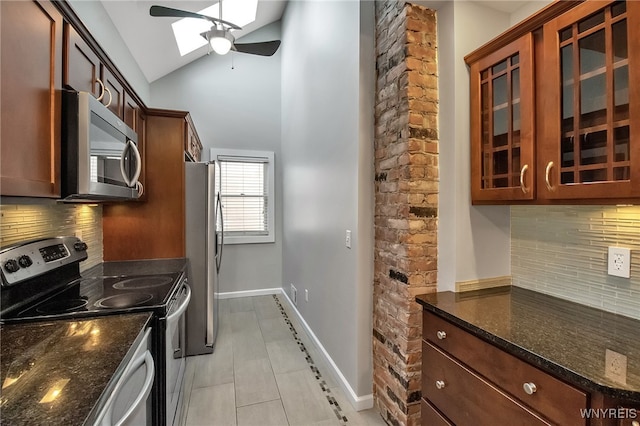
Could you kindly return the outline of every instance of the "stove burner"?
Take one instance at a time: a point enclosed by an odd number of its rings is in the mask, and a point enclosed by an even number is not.
[[[126,308],[140,305],[152,299],[153,295],[145,293],[126,293],[108,297],[98,300],[95,304],[95,306],[103,308]]]
[[[140,276],[142,277],[137,277],[125,279],[114,284],[112,288],[119,289],[138,289],[158,287],[168,285],[174,282],[173,277],[163,276]]]
[[[87,300],[81,299],[70,299],[68,300],[54,301],[46,303],[36,309],[37,312],[43,314],[58,314],[71,312],[79,310],[87,305]]]

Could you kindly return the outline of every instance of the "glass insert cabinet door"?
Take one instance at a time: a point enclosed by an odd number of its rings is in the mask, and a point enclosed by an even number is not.
[[[471,172],[472,201],[476,202],[489,201],[529,200],[535,197],[534,130],[533,36],[528,34],[472,64],[470,68],[471,86]]]
[[[639,89],[640,44],[638,35],[640,3],[636,1],[617,1],[613,2],[585,2],[544,26],[545,54],[549,54],[549,64],[553,72],[545,90],[545,101],[549,103],[545,120],[550,148],[540,157],[545,179],[540,195],[549,198],[627,198],[640,194],[638,186],[640,145],[638,124],[639,114]]]

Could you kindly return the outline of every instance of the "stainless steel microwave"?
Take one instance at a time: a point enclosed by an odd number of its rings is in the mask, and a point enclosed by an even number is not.
[[[64,201],[84,202],[93,202],[137,199],[142,193],[142,186],[138,181],[141,172],[142,162],[137,146],[137,134],[104,105],[87,92],[63,91],[62,114],[62,194]]]

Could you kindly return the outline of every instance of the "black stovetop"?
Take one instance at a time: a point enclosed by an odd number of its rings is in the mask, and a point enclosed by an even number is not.
[[[178,272],[172,273],[149,275],[135,275],[80,278],[69,283],[54,294],[43,298],[21,310],[4,316],[3,320],[83,316],[97,314],[148,311],[155,310],[161,317],[165,314],[172,291],[181,274]]]

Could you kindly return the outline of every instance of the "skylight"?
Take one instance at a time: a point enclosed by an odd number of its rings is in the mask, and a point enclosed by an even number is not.
[[[207,42],[200,34],[207,31],[212,27],[212,23],[206,20],[193,18],[183,18],[173,23],[172,26],[180,54],[183,56],[207,44]],[[222,3],[223,7],[222,19],[242,27],[255,21],[256,17],[257,7],[258,0],[226,0]],[[215,4],[197,12],[197,13],[217,18],[219,18],[219,6],[217,2]]]

